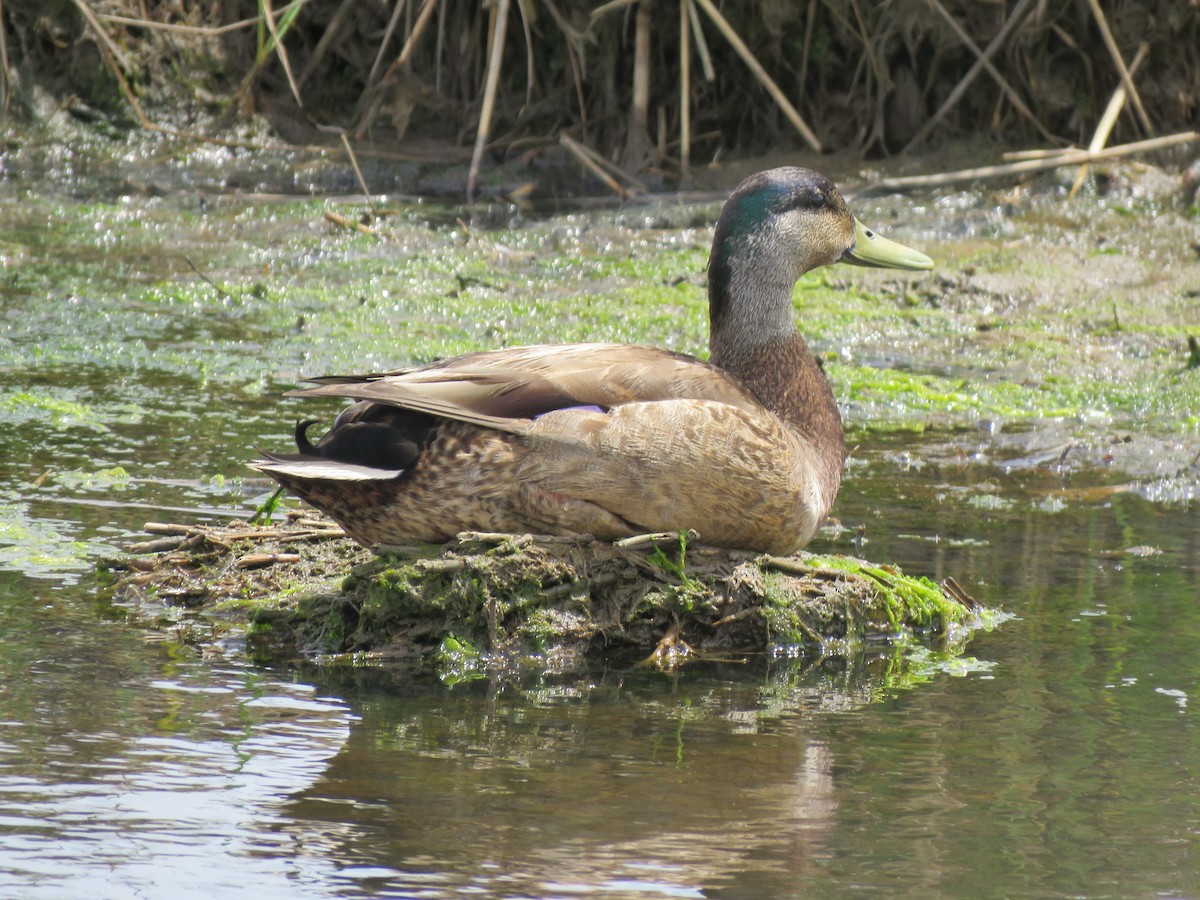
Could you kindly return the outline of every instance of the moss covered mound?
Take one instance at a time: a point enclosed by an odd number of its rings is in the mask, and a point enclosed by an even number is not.
[[[130,549],[139,555],[109,561],[113,601],[150,619],[199,617],[208,623],[199,640],[241,630],[253,655],[277,658],[301,655],[328,661],[392,661],[443,673],[527,662],[561,670],[600,654],[629,649],[669,666],[688,656],[770,651],[796,653],[906,635],[939,641],[955,626],[976,620],[975,603],[952,582],[941,585],[852,558],[803,554],[783,558],[700,546],[683,534],[648,535],[612,544],[583,539],[464,533],[455,545],[383,548],[377,556],[355,546],[330,523],[308,517],[277,528],[256,528],[238,522],[226,528],[148,525],[163,536]]]

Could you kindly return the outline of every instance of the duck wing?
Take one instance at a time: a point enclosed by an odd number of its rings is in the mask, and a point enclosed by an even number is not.
[[[289,392],[290,396],[337,396],[384,405],[516,433],[528,432],[533,420],[555,410],[584,407],[608,410],[627,403],[685,399],[714,401],[749,411],[761,410],[761,405],[737,379],[717,367],[687,355],[638,344],[585,344],[523,347],[474,353],[412,369],[358,376],[340,376],[312,379],[319,386]]]

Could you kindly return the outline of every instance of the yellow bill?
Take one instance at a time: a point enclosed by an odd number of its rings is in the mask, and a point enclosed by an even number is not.
[[[883,237],[867,227],[856,218],[856,237],[854,245],[842,255],[841,262],[864,266],[911,270],[927,270],[935,267],[931,258],[920,252],[899,243]]]

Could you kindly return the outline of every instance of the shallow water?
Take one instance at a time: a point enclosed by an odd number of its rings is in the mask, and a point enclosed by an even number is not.
[[[129,541],[147,519],[207,520],[251,509],[266,488],[236,480],[255,445],[282,446],[298,408],[276,396],[306,366],[334,370],[348,357],[399,365],[384,345],[306,337],[300,317],[320,315],[279,301],[310,267],[348,252],[327,247],[308,207],[256,217],[225,201],[123,199],[125,214],[2,183],[4,281],[0,291],[0,773],[0,896],[460,896],[745,897],[883,893],[928,896],[1200,896],[1200,730],[1198,726],[1200,527],[1189,457],[1194,434],[1139,434],[1135,423],[1108,423],[1091,444],[1052,428],[1004,425],[853,432],[854,457],[835,513],[844,527],[827,529],[813,549],[857,553],[939,579],[949,575],[1016,618],[972,638],[967,662],[932,659],[918,678],[890,679],[887,653],[810,667],[788,660],[693,665],[673,675],[616,665],[579,675],[448,685],[376,671],[263,668],[242,663],[235,644],[198,652],[172,631],[141,628],[103,600],[89,574],[96,557]],[[1126,446],[1175,449],[1151,465],[1119,467]],[[236,300],[197,285],[185,256],[220,284],[238,286]],[[409,248],[436,269],[441,260],[414,220]],[[355,244],[348,256],[373,260],[381,251]]]

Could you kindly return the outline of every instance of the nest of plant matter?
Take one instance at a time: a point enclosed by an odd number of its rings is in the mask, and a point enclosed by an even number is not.
[[[132,547],[129,557],[108,561],[114,602],[151,621],[204,619],[203,641],[241,633],[257,656],[394,661],[422,669],[526,663],[562,668],[602,654],[628,649],[670,664],[688,656],[773,651],[794,653],[907,634],[937,642],[955,625],[972,620],[975,604],[952,580],[942,585],[853,558],[804,554],[782,557],[704,547],[683,534],[647,535],[612,544],[589,539],[463,533],[454,545],[381,548],[377,555],[356,546],[329,521],[304,513],[277,527],[147,525],[158,537]]]

